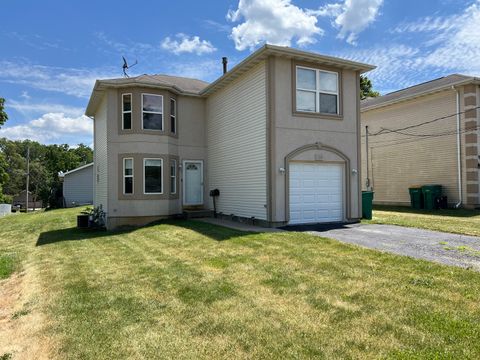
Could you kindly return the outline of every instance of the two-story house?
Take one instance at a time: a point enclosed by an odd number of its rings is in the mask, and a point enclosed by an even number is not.
[[[284,47],[265,45],[211,84],[199,80],[162,75],[142,75],[137,77],[96,81],[86,114],[94,119],[94,204],[104,208],[108,229],[123,225],[138,225],[175,215],[192,208],[213,209],[213,200],[209,195],[211,189],[219,189],[219,196],[215,199],[217,212],[238,218],[255,219],[257,223],[272,226],[288,224],[353,221],[361,217],[360,134],[359,77],[361,73],[371,70],[373,66]]]
[[[361,104],[362,117],[362,169],[363,183],[366,188],[367,181],[375,192],[375,203],[386,205],[410,205],[409,187],[427,184],[437,184],[442,186],[442,194],[447,196],[449,205],[457,207],[476,208],[480,207],[480,82],[480,78],[456,74],[452,74],[378,97],[364,100]],[[366,141],[367,126],[369,135],[367,152]]]

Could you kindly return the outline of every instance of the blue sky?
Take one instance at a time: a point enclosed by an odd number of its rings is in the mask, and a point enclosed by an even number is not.
[[[0,24],[0,97],[7,98],[6,109],[10,118],[0,131],[0,136],[15,139],[29,138],[45,143],[92,144],[92,121],[83,115],[95,78],[121,77],[122,54],[131,62],[138,60],[138,64],[130,70],[130,74],[161,73],[192,77],[212,81],[221,74],[221,56],[228,56],[231,67],[264,43],[284,45],[370,63],[379,67],[369,75],[377,89],[384,93],[453,73],[480,75],[480,0],[310,0],[302,0],[152,1],[59,1],[45,0],[41,2],[16,0],[2,3],[2,20]]]

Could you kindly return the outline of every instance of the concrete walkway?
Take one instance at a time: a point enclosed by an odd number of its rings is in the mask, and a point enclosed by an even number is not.
[[[359,224],[351,224],[335,228],[326,229],[318,228],[304,229],[309,233],[338,240],[344,242],[392,253],[461,267],[474,269],[480,272],[480,237],[467,236],[391,225]]]

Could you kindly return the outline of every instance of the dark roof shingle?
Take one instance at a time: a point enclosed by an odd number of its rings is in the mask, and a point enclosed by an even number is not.
[[[443,77],[433,80],[416,85],[390,93],[384,95],[379,97],[362,100],[361,105],[362,109],[380,106],[387,103],[394,102],[401,99],[413,97],[420,94],[432,92],[438,89],[447,88],[455,84],[475,79],[474,77],[457,74],[453,74],[448,76]]]
[[[169,86],[177,88],[182,92],[198,94],[202,90],[210,84],[208,83],[197,79],[182,77],[159,74],[151,75],[147,74],[143,74],[135,77],[123,78],[119,78],[100,80],[102,82],[106,84],[113,84],[118,85],[135,83],[139,83],[157,85]]]

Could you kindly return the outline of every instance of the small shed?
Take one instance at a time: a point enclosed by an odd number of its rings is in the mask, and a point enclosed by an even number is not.
[[[63,191],[64,203],[66,207],[73,207],[82,205],[93,204],[93,183],[94,179],[93,174],[93,162],[64,173],[59,173],[60,178],[63,178]]]

